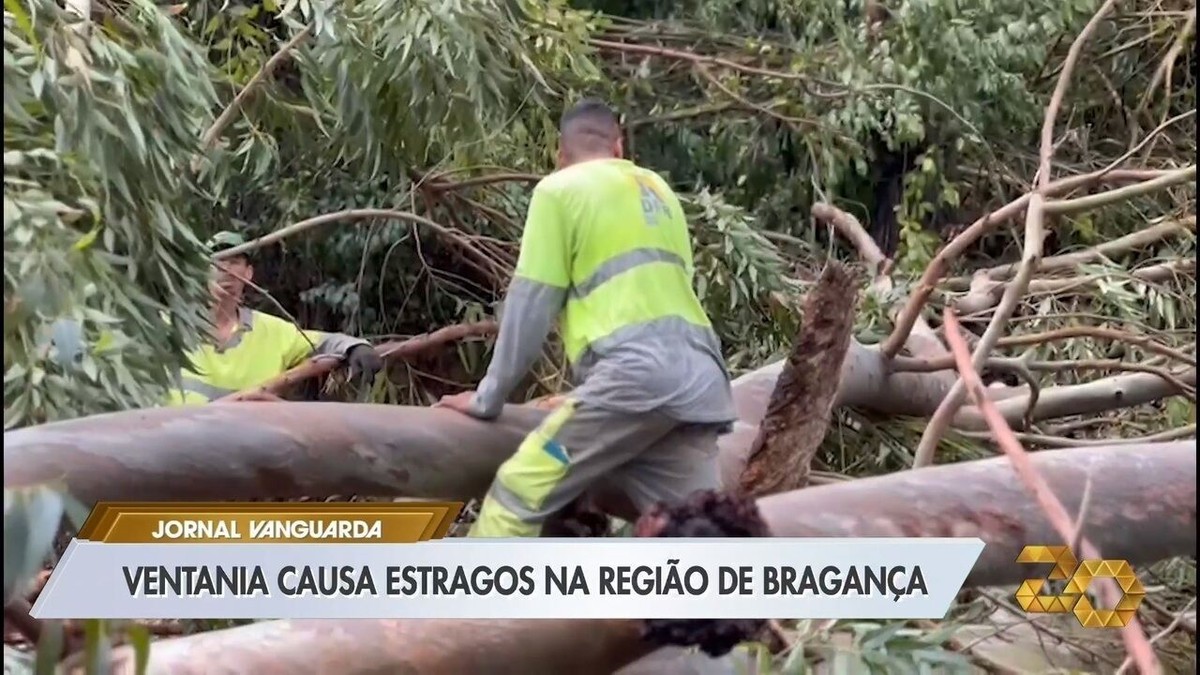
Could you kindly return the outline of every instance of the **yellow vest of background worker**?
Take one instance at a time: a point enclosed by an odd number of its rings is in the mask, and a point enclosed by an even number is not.
[[[242,306],[242,295],[254,272],[248,254],[227,256],[214,263],[215,273],[210,285],[218,332],[225,337],[220,344],[206,342],[187,354],[192,367],[180,373],[178,386],[170,391],[168,405],[186,405],[203,404],[230,394],[261,386],[313,356],[326,355],[339,357],[347,361],[352,376],[360,374],[371,380],[382,367],[382,362],[368,341],[341,334],[301,329],[289,321]],[[245,244],[244,238],[235,233],[222,231],[209,240],[208,247],[215,253]]]

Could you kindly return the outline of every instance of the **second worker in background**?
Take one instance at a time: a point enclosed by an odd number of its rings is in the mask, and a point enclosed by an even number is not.
[[[488,371],[477,391],[446,398],[440,404],[484,420],[498,416],[509,394],[536,360],[556,318],[577,386],[501,466],[469,536],[480,537],[535,537],[548,517],[569,504],[600,480],[621,488],[642,513],[657,501],[678,502],[694,491],[720,487],[716,461],[718,435],[736,418],[730,384],[717,336],[693,288],[693,256],[688,226],[677,196],[658,174],[626,160],[617,116],[601,101],[583,100],[566,112],[561,120],[557,170],[539,182],[531,198],[515,274],[505,298],[500,330]]]
[[[169,405],[200,405],[265,384],[315,355],[339,356],[349,368],[351,377],[368,386],[382,368],[382,361],[368,341],[342,334],[301,329],[289,321],[251,309],[243,304],[245,290],[255,274],[249,253],[242,253],[214,263],[213,274],[209,284],[212,330],[207,341],[188,352],[188,358],[193,367],[179,373],[179,386],[170,391]],[[235,232],[225,231],[217,233],[207,244],[213,254],[245,244],[245,239]]]

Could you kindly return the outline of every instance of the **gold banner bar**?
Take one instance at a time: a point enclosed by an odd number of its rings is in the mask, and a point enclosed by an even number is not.
[[[94,506],[76,539],[109,543],[408,543],[444,538],[463,507],[462,502],[258,503],[220,502],[102,502]]]

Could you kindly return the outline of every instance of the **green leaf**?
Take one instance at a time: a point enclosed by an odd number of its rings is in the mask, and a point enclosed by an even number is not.
[[[844,650],[839,650],[834,652],[831,661],[831,667],[832,675],[860,675],[865,672],[869,672],[869,666],[857,653]]]
[[[7,12],[12,15],[14,22],[25,38],[31,42],[32,46],[35,51],[40,51],[40,46],[29,14],[27,13],[19,0],[5,0],[4,5]]]
[[[896,636],[899,632],[905,628],[905,623],[901,621],[897,621],[883,626],[879,629],[868,632],[864,637],[862,645],[862,649],[867,651],[879,649]]]
[[[132,624],[127,630],[129,644],[133,647],[135,655],[135,675],[145,675],[148,667],[150,654],[150,634],[148,630],[144,625],[138,624]]]
[[[86,671],[87,675],[107,675],[112,672],[112,645],[108,633],[106,620],[91,620],[84,621],[85,629],[85,654]]]
[[[41,622],[41,635],[38,642],[36,653],[35,671],[37,675],[55,675],[57,667],[63,655],[64,644],[64,623],[59,620],[46,620]]]

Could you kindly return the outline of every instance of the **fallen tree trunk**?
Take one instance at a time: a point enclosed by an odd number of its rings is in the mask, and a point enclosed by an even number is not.
[[[654,649],[641,639],[637,621],[461,621],[431,620],[353,621],[270,621],[155,643],[148,672],[181,675],[206,672],[306,675],[335,671],[349,675],[383,672],[532,674],[570,672],[576,675],[608,674]],[[965,583],[969,586],[1013,584],[1037,572],[1015,562],[1022,546],[1060,541],[1051,524],[1014,476],[1007,458],[994,458],[799,490],[759,499],[759,510],[775,536],[845,536],[980,537],[987,546]],[[1082,530],[1108,558],[1126,558],[1135,566],[1174,556],[1196,554],[1196,454],[1191,441],[1050,451],[1033,454],[1030,459],[1068,509],[1076,514],[1087,497]],[[132,673],[132,651],[123,647],[114,657],[123,665],[113,673]]]
[[[484,423],[448,410],[422,407],[315,402],[241,402],[203,406],[136,410],[82,418],[4,432],[4,483],[7,488],[62,480],[76,498],[87,504],[102,500],[233,500],[265,497],[286,498],[343,494],[467,498],[482,495],[500,464],[547,413],[532,406],[507,406],[498,420]],[[878,352],[852,342],[842,372],[838,404],[861,405],[888,414],[917,415],[930,413],[954,381],[944,373],[888,373]],[[732,480],[740,473],[783,363],[776,363],[737,379],[733,387],[740,422],[721,440],[723,475]]]
[[[1029,570],[1014,563],[1024,545],[1061,541],[1040,507],[1015,476],[1007,458],[998,457],[839,483],[763,498],[757,503],[774,536],[805,537],[884,536],[896,537],[979,537],[988,544],[965,583],[970,587],[1016,583]],[[1071,514],[1078,514],[1085,491],[1090,493],[1081,531],[1109,558],[1126,559],[1137,565],[1176,556],[1196,554],[1196,450],[1193,441],[1163,443],[1127,444],[1037,452],[1029,457]]]
[[[640,640],[641,622],[632,620],[557,621],[549,620],[404,620],[284,621],[260,623],[153,643],[146,675],[207,675],[211,673],[267,675],[325,675],[369,675],[388,673],[423,675],[460,675],[464,673],[488,673],[492,675],[608,675],[654,649]],[[135,675],[135,661],[129,647],[114,649],[111,675]],[[84,675],[84,666],[68,661],[62,669],[65,675]]]
[[[899,416],[928,417],[953,385],[954,376],[947,371],[935,373],[891,372],[879,351],[852,341],[843,365],[837,400],[838,405],[858,407],[878,413]],[[1052,387],[1042,390],[1030,411],[1028,387],[989,390],[1006,420],[1015,427],[1022,426],[1027,410],[1032,421],[1082,414],[1093,414],[1142,404],[1180,393],[1175,385],[1154,374],[1135,373],[1103,378],[1081,384]],[[770,396],[783,366],[783,362],[776,362],[740,377],[734,383],[735,402],[739,418],[731,433],[721,438],[721,473],[726,485],[734,485],[742,471]],[[976,406],[963,406],[955,416],[954,428],[964,431],[987,431],[987,425]],[[1186,384],[1195,386],[1196,370],[1190,369],[1177,375]]]
[[[497,421],[481,422],[448,410],[420,407],[318,402],[241,402],[200,406],[125,411],[24,428],[4,433],[4,485],[8,488],[60,481],[81,501],[228,500],[352,494],[466,499],[483,494],[499,465],[547,413],[532,406],[508,405]],[[955,381],[949,373],[891,373],[879,351],[852,341],[842,368],[837,403],[891,415],[928,416]],[[1137,373],[1042,391],[1032,419],[1044,418],[1037,411],[1050,410],[1058,416],[1130,406],[1176,393],[1174,385],[1153,374]],[[721,437],[721,469],[726,485],[736,485],[783,364],[779,361],[736,379],[733,389],[738,416],[733,432]],[[1027,408],[1023,388],[997,391],[1005,417],[1018,424]],[[963,407],[955,425],[966,430],[987,430],[975,407]],[[1179,377],[1194,385],[1195,370]]]
[[[89,417],[6,433],[4,481],[7,488],[61,480],[75,497],[87,505],[102,500],[148,501],[163,500],[227,500],[356,494],[389,497],[417,496],[467,499],[484,493],[500,463],[514,451],[524,434],[546,415],[545,411],[510,405],[496,422],[483,423],[446,409],[319,402],[241,402],[189,408],[163,408]]]

